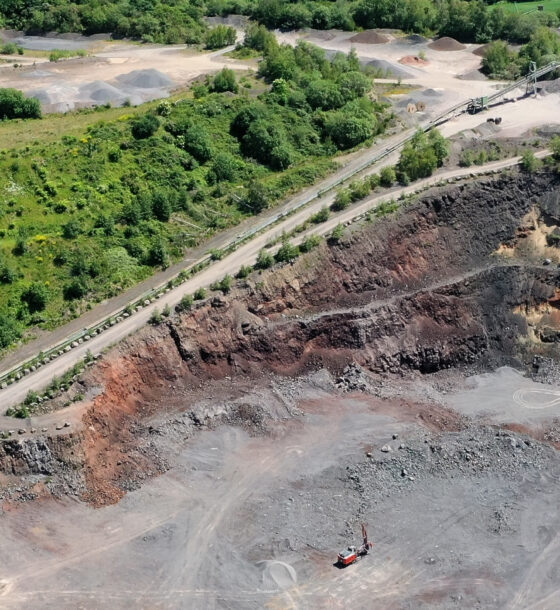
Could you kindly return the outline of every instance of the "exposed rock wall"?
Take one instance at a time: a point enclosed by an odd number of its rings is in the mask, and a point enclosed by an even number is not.
[[[532,261],[506,261],[493,255],[502,246],[518,239],[517,230],[526,214],[541,202],[549,219],[557,219],[560,182],[557,175],[543,173],[537,176],[516,174],[436,191],[394,215],[354,230],[338,246],[323,245],[292,265],[254,276],[226,298],[216,297],[186,313],[172,317],[157,327],[148,326],[115,348],[89,372],[86,382],[102,389],[86,412],[81,452],[87,499],[99,505],[117,501],[127,489],[122,483],[163,470],[166,466],[151,453],[145,423],[158,409],[185,406],[185,392],[209,380],[274,374],[293,375],[322,366],[339,373],[352,360],[375,373],[404,374],[412,370],[427,373],[480,361],[482,367],[506,363],[531,363],[534,354],[550,355],[545,340],[519,350],[519,338],[528,335],[528,321],[520,312],[537,307],[557,308],[560,270]],[[0,451],[0,468],[5,472],[48,472],[68,453],[51,439],[40,446],[5,445]]]

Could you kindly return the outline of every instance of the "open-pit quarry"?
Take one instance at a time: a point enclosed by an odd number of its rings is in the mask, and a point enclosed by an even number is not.
[[[20,431],[16,420],[0,446],[0,608],[399,608],[555,608],[559,607],[560,395],[560,251],[553,236],[560,222],[560,176],[553,170],[533,174],[512,172],[429,191],[390,215],[350,227],[339,243],[325,243],[287,266],[252,274],[225,296],[214,294],[188,311],[146,327],[108,351],[61,395],[45,403]],[[333,565],[340,549],[359,542],[360,524],[365,522],[374,547],[368,556],[342,570]],[[68,407],[62,406],[80,393],[84,398]]]

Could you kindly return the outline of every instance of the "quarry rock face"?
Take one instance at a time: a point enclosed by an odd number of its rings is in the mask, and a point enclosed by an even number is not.
[[[506,364],[530,368],[535,357],[552,357],[559,331],[549,313],[544,331],[530,332],[535,320],[523,312],[557,309],[560,271],[538,258],[521,260],[496,254],[504,244],[511,248],[521,239],[518,230],[531,210],[549,224],[560,222],[559,195],[560,179],[553,173],[515,174],[435,191],[394,214],[356,228],[335,247],[324,244],[292,265],[253,276],[227,297],[209,300],[155,327],[149,326],[120,344],[87,373],[86,384],[101,389],[84,413],[84,431],[74,458],[79,460],[85,498],[97,505],[115,502],[147,476],[163,472],[168,466],[153,448],[154,433],[147,421],[163,409],[188,409],[187,395],[204,384],[262,378],[268,375],[293,376],[325,369],[337,377],[354,365],[371,374],[402,377],[412,373],[426,375],[448,369],[489,369]],[[9,441],[0,447],[0,464],[4,473],[56,472],[73,448],[49,438],[32,442]],[[200,408],[181,423],[188,437],[197,426],[208,425],[213,421],[261,417],[259,409],[237,410],[222,405]]]

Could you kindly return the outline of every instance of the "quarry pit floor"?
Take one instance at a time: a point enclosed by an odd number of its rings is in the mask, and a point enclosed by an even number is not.
[[[170,470],[127,494],[119,503],[99,509],[68,499],[4,505],[0,527],[0,606],[14,608],[265,608],[457,608],[465,607],[556,608],[560,602],[560,592],[555,576],[560,566],[558,459],[556,450],[522,431],[551,427],[560,415],[559,388],[534,383],[510,368],[463,380],[456,372],[429,382],[420,379],[380,389],[379,395],[337,392],[328,373],[321,371],[302,379],[267,382],[260,387],[246,388],[243,400],[266,406],[265,429],[223,425],[200,432],[185,442],[176,416],[154,420],[155,443],[166,449]],[[338,550],[359,542],[359,526],[365,521],[374,544],[371,554],[344,570],[333,566]],[[230,395],[226,381],[212,393],[212,401],[228,401]]]

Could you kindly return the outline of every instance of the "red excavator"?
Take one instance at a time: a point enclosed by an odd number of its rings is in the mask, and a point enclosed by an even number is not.
[[[339,553],[337,559],[337,564],[341,567],[345,567],[355,562],[360,558],[368,554],[370,549],[373,547],[373,543],[368,540],[365,524],[362,524],[362,532],[363,542],[360,547],[351,546]]]

